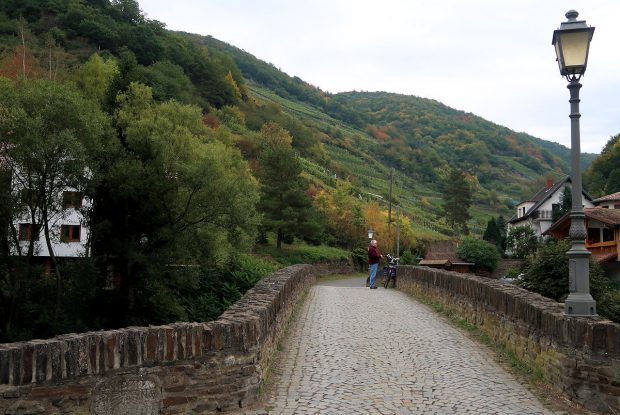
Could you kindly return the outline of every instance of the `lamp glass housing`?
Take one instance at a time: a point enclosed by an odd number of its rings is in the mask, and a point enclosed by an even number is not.
[[[590,42],[592,33],[588,30],[582,31],[575,31],[565,32],[558,30],[555,39],[555,45],[560,71],[563,75],[573,74],[584,75],[586,68]]]
[[[553,36],[552,43],[555,49],[558,65],[562,76],[580,78],[586,71],[590,43],[592,39],[595,28],[587,26],[585,20],[577,20],[579,13],[574,10],[569,10],[565,16],[569,19],[565,22],[561,23],[560,28],[553,32]]]

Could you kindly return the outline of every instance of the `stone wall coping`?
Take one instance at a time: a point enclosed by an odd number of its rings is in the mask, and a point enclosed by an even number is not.
[[[246,352],[259,346],[277,321],[279,311],[286,305],[286,301],[301,287],[309,285],[311,279],[329,272],[331,264],[298,264],[281,269],[261,280],[216,320],[208,322],[179,322],[162,325],[132,326],[118,329],[64,334],[48,339],[37,339],[21,342],[0,344],[0,385],[24,385],[49,381],[55,382],[90,375],[100,375],[117,369],[168,364],[181,360],[206,358],[211,353],[228,349]]]
[[[508,283],[485,277],[418,266],[400,266],[399,277],[411,277],[426,286],[441,290],[454,297],[457,302],[459,297],[468,298],[479,307],[486,307],[507,317],[521,322],[527,326],[528,330],[532,330],[558,344],[571,349],[585,351],[620,359],[620,325],[600,316],[588,317],[573,317],[564,315],[564,304]]]

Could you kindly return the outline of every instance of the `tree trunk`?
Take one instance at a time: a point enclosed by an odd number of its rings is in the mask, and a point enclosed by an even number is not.
[[[52,247],[49,229],[49,221],[47,207],[45,203],[42,206],[42,217],[44,228],[44,235],[50,258],[57,279],[56,290],[57,288],[56,297],[56,301],[54,313],[54,321],[57,327],[59,325],[60,313],[62,298],[63,283],[58,262]]]

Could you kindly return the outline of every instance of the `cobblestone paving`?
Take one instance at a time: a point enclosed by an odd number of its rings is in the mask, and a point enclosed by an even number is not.
[[[301,310],[300,315],[292,325],[273,372],[273,383],[265,400],[264,409],[253,413],[270,414],[550,414],[533,395],[492,360],[487,349],[467,337],[429,309],[396,290],[339,287],[333,286],[313,286]]]

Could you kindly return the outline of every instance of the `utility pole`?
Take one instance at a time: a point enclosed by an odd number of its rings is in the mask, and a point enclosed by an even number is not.
[[[400,257],[400,209],[400,205],[398,205],[397,208],[397,226],[396,253],[396,257]]]
[[[389,195],[389,199],[388,220],[388,229],[390,228],[392,220],[391,218],[392,206],[392,195],[393,181],[394,169],[393,167],[390,171],[390,178]]]

